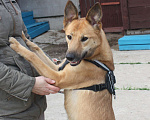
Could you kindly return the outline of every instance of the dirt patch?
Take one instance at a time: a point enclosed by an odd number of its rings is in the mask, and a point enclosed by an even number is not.
[[[124,36],[120,33],[115,34],[117,33],[107,33],[106,36],[108,41],[111,48],[111,49],[118,50],[119,50],[118,41],[119,37],[120,38]]]
[[[61,60],[65,58],[66,53],[67,49],[67,44],[62,44],[58,45],[56,44],[52,44],[47,47],[43,49],[49,56],[50,54],[50,57],[55,58],[57,58]]]

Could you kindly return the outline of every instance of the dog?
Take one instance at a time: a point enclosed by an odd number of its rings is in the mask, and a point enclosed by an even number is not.
[[[12,36],[10,39],[10,47],[15,51],[22,56],[32,64],[39,73],[39,74],[52,79],[56,80],[55,86],[57,86],[64,90],[65,100],[64,104],[69,120],[115,120],[114,112],[112,106],[112,94],[115,94],[114,87],[115,79],[112,71],[114,70],[113,55],[103,30],[101,21],[102,17],[102,10],[100,4],[96,3],[88,12],[86,18],[79,18],[77,9],[74,4],[70,1],[68,1],[65,8],[64,13],[64,22],[63,20],[65,35],[66,33],[66,40],[68,45],[68,49],[66,53],[66,59],[59,65],[55,65],[44,53],[37,45],[29,41],[22,33],[22,37],[26,44],[29,46],[30,50],[29,50],[24,47],[17,41]]]

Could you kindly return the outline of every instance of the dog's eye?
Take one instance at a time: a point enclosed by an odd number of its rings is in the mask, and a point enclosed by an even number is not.
[[[89,37],[84,37],[80,40],[83,42],[89,39],[87,38]]]
[[[72,36],[71,35],[67,35],[67,37],[70,41],[72,38]]]

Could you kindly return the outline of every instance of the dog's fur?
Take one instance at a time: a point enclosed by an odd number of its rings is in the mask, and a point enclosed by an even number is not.
[[[72,90],[89,86],[96,84],[105,83],[105,79],[106,71],[102,70],[103,69],[97,67],[93,64],[82,59],[97,60],[103,63],[108,66],[112,70],[114,70],[114,67],[112,53],[107,40],[105,34],[102,29],[101,19],[102,15],[101,7],[99,3],[95,4],[89,11],[86,18],[78,18],[78,14],[77,9],[71,1],[68,1],[65,8],[64,23],[64,28],[68,45],[68,49],[66,55],[70,61],[62,71],[58,71],[59,66],[54,64],[43,52],[38,46],[28,40],[23,34],[23,38],[26,43],[33,52],[29,51],[24,47],[19,44],[14,38],[10,38],[10,43],[11,43],[10,47],[26,59],[35,67],[39,74],[44,76],[55,80],[56,82],[55,86],[65,89],[65,108],[67,112],[69,120],[115,120],[114,113],[112,107],[112,95],[107,91],[109,90],[104,90],[99,92],[95,92],[87,90]],[[76,63],[76,66],[71,66]]]

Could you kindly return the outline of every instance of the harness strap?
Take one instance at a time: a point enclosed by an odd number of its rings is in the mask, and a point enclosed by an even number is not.
[[[74,90],[91,90],[95,92],[101,91],[105,89],[106,89],[110,92],[109,93],[114,95],[115,97],[115,89],[114,85],[116,82],[116,81],[113,71],[112,71],[104,64],[96,60],[91,60],[83,59],[86,61],[90,62],[98,67],[103,69],[103,70],[107,71],[105,78],[105,83],[95,85],[82,88],[76,89]],[[66,60],[63,65],[59,68],[59,71],[64,69],[64,68],[69,62]]]
[[[59,71],[63,70],[65,66],[69,63],[67,59],[60,68],[59,66],[58,72]]]
[[[94,64],[98,67],[102,68],[104,70],[109,72],[110,70],[106,65],[102,63],[97,60],[91,60],[83,59],[86,61],[90,62]]]
[[[107,88],[106,84],[97,84],[99,85],[95,85],[91,86],[78,89],[76,90],[91,90],[95,92],[101,91],[105,89],[107,89]]]
[[[89,87],[85,87],[84,90],[91,90],[87,88],[95,88],[96,88],[96,92],[99,91],[105,90],[104,89],[104,88],[108,90],[111,95],[112,93],[115,97],[115,89],[114,85],[116,82],[116,81],[113,71],[112,71],[104,64],[96,60],[88,60],[86,59],[84,60],[92,63],[98,67],[102,68],[103,70],[107,71],[105,78],[105,83],[104,84],[94,85]],[[102,85],[104,87],[101,87]],[[95,89],[92,90],[94,91]],[[98,87],[99,85],[100,87]]]

